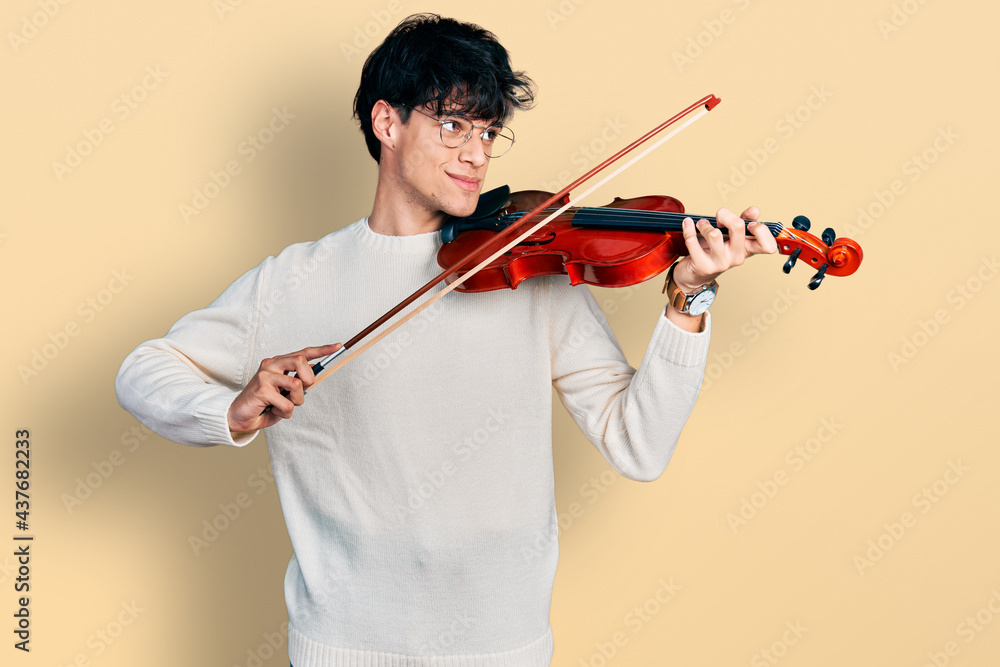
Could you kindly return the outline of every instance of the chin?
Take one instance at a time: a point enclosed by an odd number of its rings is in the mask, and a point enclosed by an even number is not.
[[[451,217],[461,218],[470,216],[475,210],[478,203],[479,193],[475,193],[474,195],[457,200],[449,203],[450,205],[442,209],[444,213]]]

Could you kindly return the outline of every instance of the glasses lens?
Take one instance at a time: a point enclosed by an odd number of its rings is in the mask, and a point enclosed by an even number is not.
[[[485,154],[489,157],[498,157],[509,151],[514,142],[513,132],[508,128],[500,126],[492,126],[488,128],[479,127],[480,136]],[[456,148],[465,144],[477,129],[469,120],[461,117],[451,116],[441,121],[441,140],[446,147]]]
[[[509,151],[513,145],[514,141],[514,136],[512,130],[505,128],[492,127],[484,131],[483,135],[483,144],[486,155],[491,158],[500,157]]]
[[[464,119],[456,117],[447,117],[441,123],[441,139],[445,146],[452,148],[459,147],[465,143],[471,135],[473,128],[472,124],[468,121]]]

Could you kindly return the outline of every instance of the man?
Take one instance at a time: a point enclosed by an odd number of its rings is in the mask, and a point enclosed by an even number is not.
[[[295,667],[358,665],[548,666],[554,651],[548,615],[558,553],[551,445],[551,385],[580,427],[616,471],[635,480],[654,480],[663,472],[698,393],[708,348],[709,319],[686,311],[684,294],[697,295],[721,273],[756,252],[775,252],[775,243],[762,224],[750,224],[751,239],[734,213],[719,211],[729,239],[705,223],[687,221],[684,234],[690,254],[672,268],[672,293],[682,293],[660,316],[639,371],[629,366],[592,295],[561,276],[531,279],[514,290],[449,295],[308,394],[314,378],[308,362],[337,350],[339,344],[311,347],[315,342],[347,339],[440,271],[435,260],[442,221],[474,211],[491,158],[506,150],[504,120],[532,101],[531,80],[510,68],[507,53],[492,34],[477,27],[428,14],[407,18],[366,61],[354,108],[379,171],[372,214],[315,242],[292,245],[240,277],[210,306],[182,317],[164,337],[140,345],[124,362],[115,385],[122,405],[163,437],[191,445],[246,445],[265,427],[272,470],[294,551],[285,576],[290,658]]]

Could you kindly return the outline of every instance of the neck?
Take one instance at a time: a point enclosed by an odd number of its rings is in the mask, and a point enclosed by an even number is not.
[[[374,201],[368,224],[372,231],[380,234],[394,236],[406,236],[434,232],[439,230],[446,216],[444,212],[431,210],[407,194],[405,190],[392,180],[385,169],[380,169]]]

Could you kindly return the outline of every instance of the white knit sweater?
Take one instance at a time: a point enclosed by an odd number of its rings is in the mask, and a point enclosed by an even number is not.
[[[293,417],[268,428],[267,444],[277,491],[294,552],[285,576],[290,658],[295,667],[545,667],[554,655],[549,615],[558,551],[551,438],[551,385],[584,433],[618,473],[640,481],[660,477],[698,394],[708,349],[709,325],[699,334],[686,333],[660,315],[639,371],[630,367],[589,290],[561,276],[530,279],[516,289],[474,294],[452,293],[311,390]],[[439,235],[389,236],[373,233],[365,218],[316,242],[295,244],[241,276],[213,303],[180,319],[163,338],[144,342],[125,359],[115,384],[120,404],[161,436],[188,445],[247,445],[257,433],[233,441],[227,422],[228,407],[265,358],[311,346],[345,341],[435,274]]]

